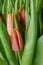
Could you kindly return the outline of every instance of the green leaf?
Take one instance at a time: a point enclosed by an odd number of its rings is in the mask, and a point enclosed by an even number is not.
[[[15,6],[15,0],[11,0],[11,2],[14,9]]]
[[[38,12],[40,11],[42,4],[43,0],[36,0],[35,3],[37,13]]]
[[[36,44],[37,36],[37,18],[36,20],[37,15],[35,14],[36,12],[35,8],[35,4],[34,0],[30,0],[31,4],[30,2],[31,10],[31,16],[30,25],[28,29],[27,36],[25,44],[24,50],[22,58],[21,65],[25,65],[23,64],[28,65],[32,65],[32,62],[34,54]]]
[[[3,57],[7,59],[6,56],[3,46],[1,40],[0,41],[0,51],[3,55]]]
[[[30,23],[30,16],[27,11],[26,9],[25,13],[25,17],[26,29],[26,33],[28,31]]]
[[[8,4],[8,0],[4,0],[3,9],[2,13],[4,14],[4,19],[6,25],[7,18],[8,10],[7,8]]]
[[[25,35],[25,41],[27,40],[26,37],[27,39],[27,34],[30,24],[30,16],[27,11],[26,9],[25,14],[25,22],[26,26]]]
[[[0,65],[8,65],[8,63],[3,57],[1,53],[0,54]]]
[[[7,24],[7,17],[8,13],[11,13],[12,11],[12,4],[10,0],[4,0],[4,2],[2,12],[4,15],[4,19],[6,26]]]
[[[35,56],[33,63],[33,65],[43,65],[43,35],[38,39],[37,44]]]

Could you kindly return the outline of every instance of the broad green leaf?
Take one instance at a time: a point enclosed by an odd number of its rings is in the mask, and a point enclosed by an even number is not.
[[[1,53],[0,54],[0,65],[8,65],[8,63],[3,57]]]
[[[27,34],[27,36],[25,44],[24,50],[22,58],[21,65],[25,65],[23,64],[28,65],[32,65],[32,62],[34,54],[35,48],[37,37],[37,21],[36,16],[38,16],[34,13],[36,13],[35,7],[35,3],[34,0],[30,0],[31,12],[31,17],[30,24]]]
[[[35,56],[33,63],[33,65],[43,65],[43,35],[38,39],[37,44]]]

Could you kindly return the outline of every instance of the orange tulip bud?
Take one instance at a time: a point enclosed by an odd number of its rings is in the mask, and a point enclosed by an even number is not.
[[[12,14],[8,14],[7,21],[7,30],[9,35],[11,36],[13,27],[12,22]]]
[[[4,15],[2,14],[0,14],[0,17],[4,23]]]
[[[13,29],[13,31],[11,37],[11,46],[13,50],[14,51],[18,51],[22,49],[23,45],[23,41],[21,36],[18,30],[17,29]]]
[[[18,12],[18,18],[22,25],[25,30],[25,13],[24,9],[19,9]]]

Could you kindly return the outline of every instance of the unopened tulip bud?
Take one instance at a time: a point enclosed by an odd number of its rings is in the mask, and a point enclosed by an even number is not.
[[[8,14],[7,21],[7,29],[9,36],[11,36],[13,28],[12,18],[12,14]]]
[[[11,38],[11,46],[13,50],[14,51],[18,51],[22,49],[23,45],[23,41],[21,36],[18,30],[17,29],[13,29],[12,35]]]
[[[19,9],[18,12],[18,18],[22,25],[25,30],[25,13],[24,9]]]
[[[2,14],[0,14],[0,17],[4,23],[4,15]]]

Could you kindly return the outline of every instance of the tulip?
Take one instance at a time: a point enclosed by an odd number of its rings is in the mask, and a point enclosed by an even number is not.
[[[11,37],[11,46],[13,50],[14,51],[18,51],[22,49],[23,45],[23,41],[21,36],[18,30],[17,29],[13,29],[13,31]]]
[[[9,36],[11,36],[13,28],[12,16],[12,14],[8,14],[7,21],[7,29]]]
[[[4,15],[2,14],[0,14],[0,17],[4,23]]]
[[[25,29],[25,13],[24,9],[19,9],[18,12],[18,19],[20,22],[23,28]]]

